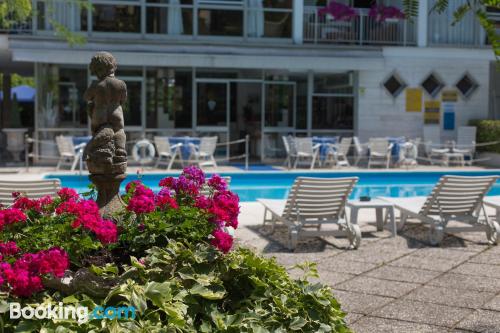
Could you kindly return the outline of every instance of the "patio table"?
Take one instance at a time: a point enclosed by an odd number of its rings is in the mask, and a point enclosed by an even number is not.
[[[392,203],[376,198],[369,201],[349,200],[346,205],[350,208],[350,222],[354,224],[358,224],[358,211],[362,209],[375,209],[376,215],[377,231],[383,231],[383,227],[387,220],[390,219],[390,229],[392,233],[392,237],[396,237],[397,233],[397,229],[395,219],[394,207]],[[384,214],[384,209],[385,211],[385,217]]]
[[[183,160],[187,160],[189,157],[191,151],[190,148],[190,143],[197,145],[199,145],[201,140],[199,139],[201,138],[186,136],[182,136],[184,137],[169,137],[169,143],[172,145],[180,143],[182,143],[182,145],[180,148],[181,155]]]
[[[321,161],[323,161],[326,157],[330,148],[330,144],[335,144],[339,141],[337,136],[332,137],[330,136],[313,136],[312,138],[313,144],[320,144],[319,151],[319,156]]]

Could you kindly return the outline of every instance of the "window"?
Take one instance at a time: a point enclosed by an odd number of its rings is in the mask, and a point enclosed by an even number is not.
[[[93,25],[92,27],[93,31],[104,32],[117,32],[140,33],[140,7],[132,5],[109,5],[93,4]]]
[[[456,84],[455,87],[457,88],[464,98],[469,98],[474,92],[478,87],[478,85],[474,78],[467,73],[466,72]]]
[[[407,86],[405,82],[401,79],[397,73],[392,73],[388,78],[384,80],[382,84],[383,86],[390,95],[394,98],[396,98],[405,88]]]
[[[237,36],[243,36],[243,11],[239,10],[206,9],[200,9],[198,13],[198,17],[199,35]]]
[[[437,75],[433,73],[432,73],[427,76],[427,77],[421,84],[422,87],[430,96],[435,97],[444,87],[444,85]]]
[[[319,75],[315,75],[314,80],[314,89],[315,93],[352,94],[353,92],[353,73],[337,73],[339,74]]]

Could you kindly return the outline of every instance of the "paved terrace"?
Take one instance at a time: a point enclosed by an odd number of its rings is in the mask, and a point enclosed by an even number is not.
[[[286,228],[277,228],[274,234],[269,234],[270,228],[261,226],[264,210],[258,203],[243,203],[239,229],[235,232],[239,243],[256,249],[268,257],[276,257],[277,261],[288,268],[305,261],[316,262],[321,282],[331,287],[347,316],[347,321],[356,333],[397,332],[500,332],[500,246],[487,246],[485,233],[463,233],[456,235],[447,235],[440,247],[431,247],[428,243],[428,229],[420,224],[410,222],[396,238],[392,238],[390,231],[376,232],[375,211],[360,210],[360,223],[363,238],[359,250],[348,250],[348,240],[339,238],[312,239],[301,243],[293,253],[286,248]],[[289,273],[298,277],[302,272],[292,268]]]

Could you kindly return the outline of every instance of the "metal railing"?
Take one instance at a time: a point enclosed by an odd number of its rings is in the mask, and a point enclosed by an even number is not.
[[[321,7],[307,6],[304,9],[304,32],[303,36],[305,42],[320,43],[334,43],[364,45],[402,45],[404,46],[416,44],[416,24],[406,19],[389,19],[383,22],[378,22],[375,18],[371,17],[364,11],[360,11],[358,16],[349,21],[338,21],[333,19],[328,15],[321,15],[317,12]]]

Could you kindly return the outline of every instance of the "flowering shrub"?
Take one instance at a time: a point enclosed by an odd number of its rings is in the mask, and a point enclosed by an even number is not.
[[[369,17],[373,18],[378,22],[384,22],[388,19],[403,19],[405,18],[405,14],[398,8],[393,6],[386,6],[382,4],[376,5],[378,4],[374,4],[370,9],[368,13]]]
[[[162,179],[159,183],[161,189],[157,194],[137,180],[126,185],[127,192],[124,197],[127,207],[121,219],[123,230],[119,240],[135,253],[142,253],[153,245],[165,245],[169,238],[180,238],[190,242],[207,241],[226,254],[232,247],[233,239],[229,233],[238,226],[239,200],[237,195],[228,190],[227,185],[221,177],[216,174],[207,180],[203,171],[195,167],[186,167],[178,178],[170,177]]]
[[[347,5],[335,1],[331,1],[326,7],[319,9],[318,14],[321,16],[328,14],[332,16],[334,20],[341,21],[349,21],[358,15],[357,11],[353,8]]]

